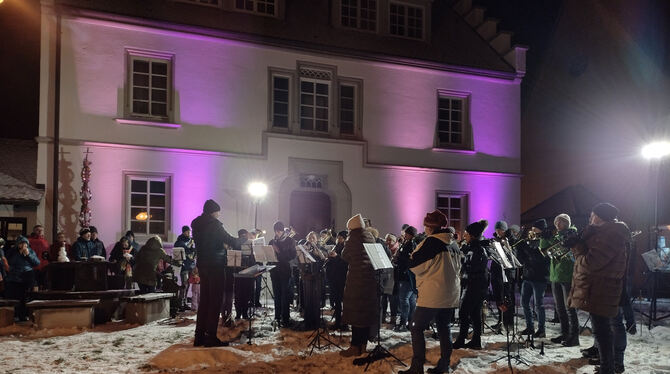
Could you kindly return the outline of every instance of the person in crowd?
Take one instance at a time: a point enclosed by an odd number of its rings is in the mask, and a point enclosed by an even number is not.
[[[236,314],[235,319],[241,319],[239,318],[249,319],[248,309],[253,300],[254,279],[244,278],[234,278],[234,293]],[[242,253],[242,257],[241,264],[243,269],[254,265],[255,261],[253,254],[251,251],[251,240],[248,239],[250,233],[245,229],[240,229],[238,232],[238,236]]]
[[[197,266],[196,265],[189,275],[189,282],[191,285],[192,298],[191,299],[191,309],[194,311],[198,311],[199,307],[200,295],[200,278]]]
[[[181,309],[189,309],[186,301],[190,283],[188,281],[189,274],[195,266],[195,250],[194,243],[191,237],[191,230],[189,226],[185,225],[181,229],[182,233],[177,238],[174,244],[174,247],[179,247],[184,248],[185,256],[180,271],[180,280],[183,290],[180,299]]]
[[[28,239],[22,236],[19,236],[14,247],[7,252],[7,258],[9,269],[6,278],[6,287],[5,296],[9,299],[18,300],[19,304],[15,306],[15,319],[19,321],[24,321],[28,320],[28,312],[26,306],[28,293],[35,285],[35,273],[34,268],[40,264],[40,260],[34,251],[30,248]]]
[[[485,219],[469,224],[465,229],[464,238],[466,243],[461,249],[465,257],[462,268],[461,286],[464,290],[459,311],[459,317],[460,323],[459,334],[453,345],[453,349],[469,348],[477,350],[481,349],[482,317],[481,311],[483,302],[489,283],[489,271],[487,267],[488,260],[487,253],[488,241],[483,239],[482,235],[489,223]],[[473,335],[470,342],[464,343],[471,324],[473,328]]]
[[[115,245],[110,253],[109,261],[113,264],[111,268],[113,273],[120,276],[122,275],[124,280],[124,288],[128,289],[131,288],[133,276],[133,268],[136,263],[136,257],[137,253],[130,243],[129,239],[123,235]]]
[[[95,250],[94,245],[91,241],[91,233],[89,228],[87,227],[81,229],[79,233],[79,237],[72,247],[72,251],[73,255],[75,261],[85,261],[91,257]]]
[[[344,244],[347,237],[347,231],[342,231],[337,234],[335,248],[330,252],[326,265],[326,273],[330,287],[331,297],[331,301],[334,311],[334,321],[333,329],[347,331],[347,326],[342,323],[342,300],[344,292],[348,266],[347,262],[342,259],[342,252],[344,248]]]
[[[339,353],[345,357],[359,356],[366,352],[366,347],[371,327],[378,323],[379,311],[378,287],[375,272],[370,259],[364,247],[363,243],[376,243],[375,239],[371,232],[367,230],[362,216],[358,214],[349,219],[346,226],[349,231],[342,253],[342,259],[349,264],[343,298],[343,311],[342,322],[352,326],[351,347]]]
[[[391,233],[387,233],[384,239],[391,255],[390,260],[394,266],[393,273],[393,290],[391,295],[384,294],[382,300],[382,306],[383,310],[387,310],[387,304],[390,308],[390,322],[394,329],[397,325],[398,305],[399,300],[398,291],[397,271],[395,259],[399,249],[399,245],[397,237]]]
[[[319,240],[324,246],[329,245],[334,245],[336,244],[336,240],[333,236],[332,231],[331,229],[323,229],[322,231],[321,229]]]
[[[296,258],[296,245],[295,241],[287,232],[284,225],[280,220],[273,224],[274,237],[269,243],[274,249],[278,261],[277,266],[270,271],[271,281],[273,290],[275,310],[275,320],[281,327],[291,327],[293,323],[290,318],[290,284],[292,272],[291,265],[291,261]]]
[[[498,321],[496,325],[492,326],[493,329],[500,332],[503,324],[508,331],[512,327],[514,314],[515,302],[515,298],[514,291],[516,283],[516,273],[515,269],[504,269],[497,261],[492,261],[490,268],[491,276],[491,284],[493,299],[496,303],[498,311]],[[492,240],[498,243],[506,254],[511,254],[512,250],[508,238],[508,232],[509,228],[506,221],[497,221],[494,227],[495,231]],[[511,262],[511,257],[506,259]]]
[[[6,285],[6,280],[7,272],[9,271],[9,267],[7,259],[5,255],[5,251],[4,251],[6,240],[0,237],[0,298],[4,297]]]
[[[382,291],[382,323],[386,323],[387,321],[395,325],[397,313],[397,306],[392,303],[390,312],[391,316],[391,320],[387,320],[389,305],[389,300],[392,295],[388,295]],[[380,272],[381,284],[382,289],[385,290],[392,289],[392,285],[394,285],[394,269],[385,269]],[[392,256],[389,248],[385,240],[379,237],[379,232],[376,228],[366,224],[366,228],[373,236],[376,243],[381,244],[389,260],[392,260]]]
[[[136,255],[135,264],[133,271],[133,280],[139,285],[140,294],[155,292],[157,283],[157,266],[161,260],[170,262],[171,258],[164,250],[162,246],[162,241],[159,236],[151,236]]]
[[[447,230],[448,221],[446,216],[438,209],[426,215],[423,222],[427,237],[419,244],[411,255],[409,262],[410,270],[415,274],[418,291],[417,307],[411,322],[411,331],[413,355],[410,367],[398,374],[422,374],[426,351],[424,333],[433,319],[435,319],[440,343],[440,358],[436,366],[428,370],[429,373],[448,373],[452,348],[451,335],[449,326],[454,315],[454,309],[459,306],[460,288],[461,250],[452,251],[451,242],[453,238],[453,233]]]
[[[391,254],[391,258],[395,258],[396,254],[400,247],[400,244],[397,237],[391,233],[387,233],[385,237],[385,242]]]
[[[400,317],[400,322],[396,325],[395,330],[399,332],[408,330],[408,324],[411,320],[416,307],[417,294],[415,276],[409,269],[410,257],[416,247],[413,239],[417,232],[416,228],[412,226],[407,226],[403,231],[403,243],[395,258],[399,301],[398,306]]]
[[[616,372],[623,372],[623,357],[625,349],[625,331],[616,333],[623,336],[619,339],[614,339],[611,320],[620,314],[619,306],[626,272],[626,246],[630,239],[630,232],[626,224],[617,220],[619,210],[610,203],[600,203],[593,208],[590,217],[589,224],[577,240],[566,243],[572,250],[575,260],[572,282],[568,300],[569,307],[589,311],[599,354],[600,363],[599,374],[612,374]]]
[[[196,323],[194,346],[204,346],[208,347],[219,346],[227,346],[228,342],[220,341],[216,335],[223,296],[224,280],[224,268],[227,264],[227,252],[224,244],[238,250],[238,239],[230,235],[224,228],[219,218],[221,207],[213,200],[209,199],[204,204],[202,214],[193,220],[191,224],[198,262],[197,262],[201,283],[200,303]]]
[[[100,256],[107,259],[107,254],[105,246],[103,242],[99,238],[98,231],[95,226],[89,226],[91,234],[91,242],[93,243],[94,249],[92,253],[91,251],[91,256],[95,255],[96,256]]]
[[[37,285],[41,288],[45,288],[46,278],[46,272],[45,268],[48,264],[50,260],[50,246],[44,235],[44,227],[38,224],[33,227],[33,231],[28,238],[30,247],[36,254],[40,261],[39,265],[34,268]]]
[[[517,253],[518,258],[523,267],[523,280],[521,288],[521,300],[526,324],[526,328],[519,333],[525,336],[532,335],[536,338],[543,338],[546,336],[545,327],[546,318],[543,300],[549,278],[549,271],[550,259],[541,252],[552,244],[549,240],[554,234],[548,229],[546,219],[539,219],[533,223],[531,236],[535,239],[530,240],[530,246],[523,243],[519,247]],[[534,323],[530,305],[531,296],[534,300],[535,309],[538,320],[538,328],[536,332],[534,329]]]
[[[137,241],[136,243],[134,232],[130,230],[128,230],[125,234],[125,236],[129,239],[130,245],[134,248],[136,252],[140,252],[139,251],[141,248],[140,244]]]
[[[51,246],[50,251],[49,257],[51,262],[58,262],[61,250],[61,248],[65,248],[65,253],[68,260],[73,260],[72,251],[72,246],[68,242],[66,238],[65,233],[61,231],[57,233],[56,240]]]
[[[235,287],[234,289],[235,281],[234,274],[237,268],[233,266],[234,264],[227,265],[221,270],[224,274],[224,278],[222,288],[223,293],[220,314],[221,312],[221,326],[226,327],[230,327],[234,326],[234,317],[232,312],[235,294]],[[236,248],[239,249],[239,237],[236,241],[235,246],[223,244],[227,254],[227,252]]]
[[[561,343],[565,346],[571,347],[579,345],[579,323],[576,310],[568,307],[567,298],[570,291],[573,273],[574,261],[572,255],[566,255],[559,259],[552,256],[550,263],[550,281],[555,305],[558,312],[559,320],[561,328],[561,334],[551,339],[552,343]],[[565,214],[558,214],[553,221],[557,231],[556,235],[552,238],[551,245],[559,245],[567,239],[577,235],[577,229],[571,225],[571,219],[569,215]]]

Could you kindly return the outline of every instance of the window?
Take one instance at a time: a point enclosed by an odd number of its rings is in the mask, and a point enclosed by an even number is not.
[[[289,123],[289,89],[290,79],[284,76],[274,75],[272,77],[272,126],[278,128],[288,129]]]
[[[300,175],[300,186],[304,188],[322,189],[323,187],[323,180],[326,178],[323,176],[318,176],[310,174],[311,175]]]
[[[235,9],[243,11],[257,13],[263,15],[276,16],[276,7],[275,0],[235,0]]]
[[[166,239],[168,230],[170,226],[169,218],[170,184],[170,177],[157,175],[126,175],[128,196],[127,197],[127,223],[131,230],[137,235],[158,235]]]
[[[342,26],[354,28],[371,31],[376,31],[377,19],[377,0],[341,0],[341,24]]]
[[[172,82],[171,71],[171,56],[161,57],[157,54],[149,53],[145,55],[133,52],[129,52],[129,105],[128,112],[130,116],[165,120],[170,117],[171,82]]]
[[[301,78],[300,83],[300,129],[304,131],[311,131],[325,133],[329,133],[329,119],[330,115],[329,106],[329,100],[330,82],[305,78]]]
[[[355,135],[356,104],[356,99],[355,94],[356,90],[356,86],[348,84],[341,84],[339,94],[339,114],[340,134],[345,135]]]
[[[467,194],[461,193],[437,193],[437,209],[446,215],[449,221],[449,225],[455,228],[456,232],[462,233],[467,225]]]
[[[401,36],[418,39],[423,39],[424,10],[420,7],[416,7],[397,3],[390,3],[389,16],[389,32],[393,35]]]
[[[442,147],[456,146],[460,146],[464,143],[463,108],[463,99],[457,98],[440,97],[438,100],[438,124],[437,129],[438,145]]]

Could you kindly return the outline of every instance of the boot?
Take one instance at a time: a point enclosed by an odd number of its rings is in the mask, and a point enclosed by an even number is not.
[[[424,372],[423,367],[423,363],[418,362],[413,359],[410,367],[406,370],[404,370],[398,371],[398,374],[423,374]]]
[[[476,350],[480,350],[482,349],[481,342],[481,337],[479,336],[473,336],[472,340],[464,345],[465,348],[470,349]]]
[[[361,356],[363,353],[363,346],[355,345],[351,345],[347,350],[341,351],[340,350],[340,355],[343,357],[354,357]]]
[[[588,348],[581,351],[584,358],[597,358],[599,355],[598,348],[594,346],[592,346]]]
[[[545,338],[546,336],[545,330],[543,329],[538,329],[533,336],[535,337],[533,338]]]
[[[444,360],[440,359],[437,364],[434,368],[429,368],[427,371],[428,374],[436,374],[449,373],[449,368],[448,364],[449,363],[445,364]]]
[[[520,332],[519,331],[519,335],[524,336],[526,336],[534,334],[534,329],[528,327]]]
[[[579,346],[579,334],[577,333],[571,333],[562,344],[563,346],[568,347],[572,347]]]
[[[464,348],[465,344],[465,335],[461,334],[459,334],[459,335],[452,345],[452,349],[460,349]]]
[[[558,344],[563,342],[565,340],[563,335],[560,335],[556,337],[550,339],[551,342],[554,343]]]

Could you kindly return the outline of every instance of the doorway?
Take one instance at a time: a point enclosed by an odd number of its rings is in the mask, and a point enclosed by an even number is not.
[[[317,233],[322,229],[331,227],[331,200],[327,193],[310,191],[292,191],[290,197],[290,224],[294,229],[296,233],[296,241],[305,238],[310,231],[316,231]]]

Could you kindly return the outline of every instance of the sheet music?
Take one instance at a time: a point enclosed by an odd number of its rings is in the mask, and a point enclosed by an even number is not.
[[[238,250],[228,250],[227,253],[227,266],[232,267],[240,267],[242,266],[241,261],[242,263],[242,251]]]
[[[174,261],[183,261],[185,258],[185,249],[182,247],[174,247],[172,250],[172,257]]]
[[[278,262],[274,248],[270,245],[252,245],[252,249],[256,262],[269,263],[274,263]]]
[[[649,270],[653,271],[658,270],[664,267],[664,265],[657,251],[653,249],[646,252],[642,253],[642,257]]]
[[[507,255],[502,246],[500,242],[496,241],[493,241],[493,243],[494,249],[500,261],[500,265],[505,269],[510,269],[514,268],[514,267],[507,257]]]
[[[382,245],[378,243],[363,243],[366,252],[372,263],[374,270],[394,268],[384,249]]]
[[[252,245],[254,246],[258,245],[262,245],[262,246],[266,245],[265,237],[261,237],[259,238],[253,239]]]
[[[304,246],[300,245],[298,245],[297,247],[296,245],[297,253],[297,257],[300,263],[315,263],[316,261],[312,255],[306,250]]]
[[[251,240],[247,240],[246,242],[242,243],[240,247],[241,247],[242,255],[245,256],[251,256],[252,254],[252,244],[253,244]]]

